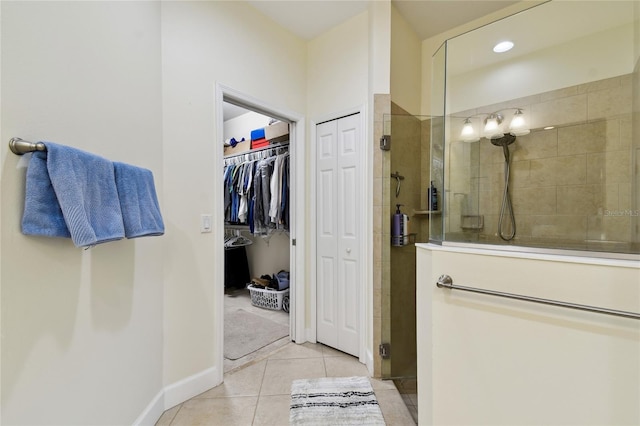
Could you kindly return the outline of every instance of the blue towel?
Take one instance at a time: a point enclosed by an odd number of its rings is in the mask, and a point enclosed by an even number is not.
[[[31,235],[53,237],[61,237],[70,238],[71,236],[67,227],[47,170],[47,153],[38,151],[33,153],[28,165],[26,180],[25,203],[22,221],[22,232],[26,235]]]
[[[164,225],[156,194],[153,175],[151,171],[146,169],[119,162],[114,162],[115,178],[124,224],[125,235],[128,239],[144,236],[156,236],[164,234]]]
[[[115,181],[113,163],[103,158],[77,149],[45,141],[47,153],[38,152],[34,153],[28,169],[25,202],[25,212],[23,216],[23,233],[30,235],[63,236],[59,216],[60,210],[72,241],[78,247],[87,247],[106,242],[122,239],[124,235],[124,228]],[[46,169],[41,165],[46,156]],[[49,189],[49,181],[54,194]],[[53,201],[57,199],[57,207]]]

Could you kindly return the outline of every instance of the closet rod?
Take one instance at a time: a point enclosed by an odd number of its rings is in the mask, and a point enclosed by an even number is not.
[[[42,142],[33,143],[33,142],[26,141],[18,137],[15,137],[9,140],[9,147],[12,152],[17,155],[22,155],[26,153],[37,151],[46,151],[46,145]]]
[[[245,155],[249,155],[255,153],[257,153],[271,149],[286,148],[288,148],[289,144],[289,142],[283,142],[283,143],[271,145],[267,147],[259,148],[235,154],[232,154],[224,157],[225,160],[230,159],[236,158]]]

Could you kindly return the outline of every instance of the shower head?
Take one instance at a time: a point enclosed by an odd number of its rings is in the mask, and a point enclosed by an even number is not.
[[[511,144],[516,141],[516,136],[510,133],[505,133],[502,137],[490,139],[491,143],[496,146],[500,146],[505,147]]]

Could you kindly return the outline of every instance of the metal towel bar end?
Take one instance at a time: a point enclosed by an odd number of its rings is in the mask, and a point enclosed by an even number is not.
[[[555,306],[585,311],[622,317],[633,319],[640,320],[640,314],[638,313],[591,306],[558,301],[515,294],[456,285],[453,284],[453,279],[447,275],[441,275],[436,282],[437,288],[444,288],[452,290],[458,290],[472,292],[482,294],[502,297],[519,300]]]
[[[17,137],[15,137],[9,140],[9,147],[12,152],[17,155],[22,155],[26,153],[37,151],[46,151],[46,147],[44,143],[40,142],[35,143],[27,141]]]

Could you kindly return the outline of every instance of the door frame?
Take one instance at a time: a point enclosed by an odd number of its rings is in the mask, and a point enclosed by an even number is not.
[[[291,186],[291,206],[293,210],[290,215],[290,272],[292,277],[290,291],[290,297],[293,302],[290,306],[290,339],[297,343],[303,343],[305,339],[305,268],[306,250],[305,231],[306,227],[305,206],[305,186],[306,181],[305,166],[305,124],[303,115],[274,105],[239,91],[221,83],[215,83],[215,105],[216,141],[223,141],[223,102],[234,103],[270,117],[281,119],[290,122],[290,140],[289,149],[292,159],[290,164]],[[215,264],[223,266],[215,272],[215,297],[216,347],[215,359],[218,365],[224,366],[224,252],[222,244],[217,244],[215,251]],[[214,151],[214,162],[219,170],[214,175],[214,200],[222,200],[223,176],[222,172],[223,156],[223,146],[221,142]],[[214,227],[221,243],[224,233],[224,213],[222,208],[215,208],[212,214]]]
[[[359,250],[361,254],[360,265],[360,285],[358,289],[362,303],[360,307],[358,322],[360,327],[359,340],[359,351],[358,358],[361,363],[366,363],[368,368],[372,373],[372,357],[367,348],[368,338],[371,332],[373,318],[369,309],[373,286],[369,286],[365,284],[371,281],[371,271],[372,242],[370,237],[371,233],[365,232],[371,229],[371,220],[372,214],[366,206],[372,206],[371,187],[369,176],[371,150],[368,143],[368,121],[366,104],[333,113],[310,120],[310,191],[312,195],[310,199],[310,237],[309,254],[310,274],[309,305],[310,327],[307,331],[307,339],[312,342],[317,342],[317,247],[317,225],[318,221],[317,212],[316,188],[317,182],[316,175],[318,168],[316,151],[317,125],[329,121],[355,114],[359,114],[360,121],[361,137],[363,145],[363,155],[360,166],[359,177],[363,185],[363,190],[358,201],[364,207],[361,212]]]

